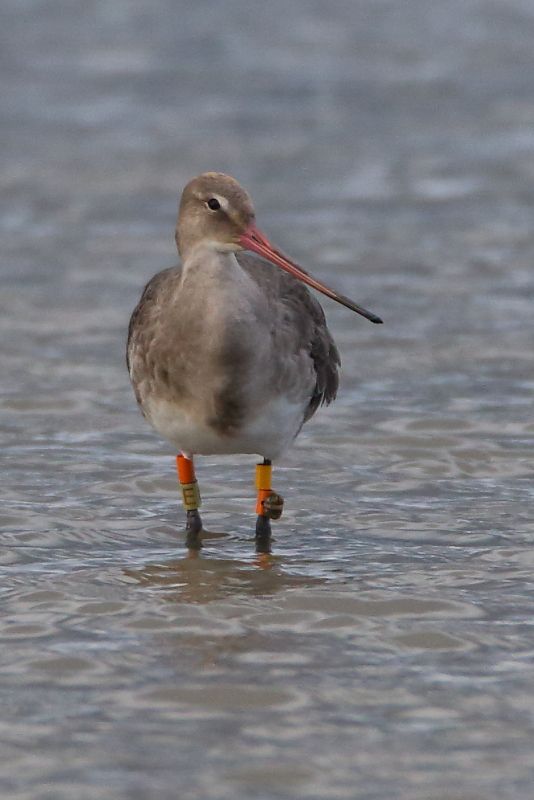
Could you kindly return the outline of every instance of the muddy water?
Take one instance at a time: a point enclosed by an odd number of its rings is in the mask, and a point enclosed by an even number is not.
[[[2,392],[0,412],[1,457],[0,784],[2,796],[24,800],[307,798],[474,800],[532,798],[534,601],[532,360],[534,120],[534,6],[526,0],[293,3],[290,13],[280,0],[252,8],[244,2],[198,4],[5,0],[0,11],[3,183],[0,319]],[[259,220],[269,235],[303,264],[385,318],[380,329],[325,301],[329,321],[343,355],[343,379],[338,403],[317,415],[274,475],[287,503],[271,563],[258,563],[253,550],[253,459],[205,458],[198,463],[207,525],[213,533],[198,560],[186,557],[171,453],[145,425],[133,402],[123,362],[125,327],[144,281],[174,260],[172,235],[177,196],[186,178],[209,167],[234,173],[257,198]]]

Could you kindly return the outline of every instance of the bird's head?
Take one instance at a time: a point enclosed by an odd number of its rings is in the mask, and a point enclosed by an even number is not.
[[[315,289],[375,323],[382,323],[381,319],[345,296],[338,293],[310,275],[301,267],[275,248],[255,224],[255,213],[251,198],[235,179],[222,173],[206,172],[191,180],[183,190],[176,229],[176,242],[181,258],[185,261],[190,253],[200,245],[222,252],[252,251]]]

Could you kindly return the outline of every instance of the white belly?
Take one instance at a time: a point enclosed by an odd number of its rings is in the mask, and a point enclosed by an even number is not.
[[[148,419],[156,430],[173,445],[176,450],[190,456],[197,454],[203,455],[222,454],[257,454],[269,459],[276,459],[291,443],[301,428],[307,404],[291,402],[282,396],[263,406],[260,413],[240,428],[238,432],[228,435],[219,434],[209,426],[195,419],[179,406],[166,400],[151,399],[149,407],[145,409]]]

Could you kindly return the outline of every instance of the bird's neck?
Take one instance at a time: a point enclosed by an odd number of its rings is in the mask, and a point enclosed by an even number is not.
[[[219,287],[242,283],[247,281],[247,276],[239,264],[233,251],[224,251],[214,247],[207,243],[198,246],[191,251],[183,262],[182,277],[183,284],[203,284],[206,289],[211,285]]]
[[[229,351],[237,353],[249,345],[248,331],[252,328],[256,328],[263,316],[264,301],[259,286],[241,266],[233,252],[221,253],[209,248],[199,249],[184,263],[177,298],[181,320],[191,320],[192,329],[198,325],[199,320],[203,321],[202,341],[210,353],[210,364],[217,360],[222,352],[225,358]]]

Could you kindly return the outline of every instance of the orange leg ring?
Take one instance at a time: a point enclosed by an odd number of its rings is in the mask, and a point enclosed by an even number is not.
[[[181,484],[186,484],[194,482],[196,479],[194,464],[193,460],[179,454],[176,458],[177,469],[179,480]]]
[[[272,494],[271,484],[272,476],[272,468],[270,464],[256,464],[256,478],[255,483],[257,491],[256,513],[260,515],[265,515],[265,510],[262,503]]]

